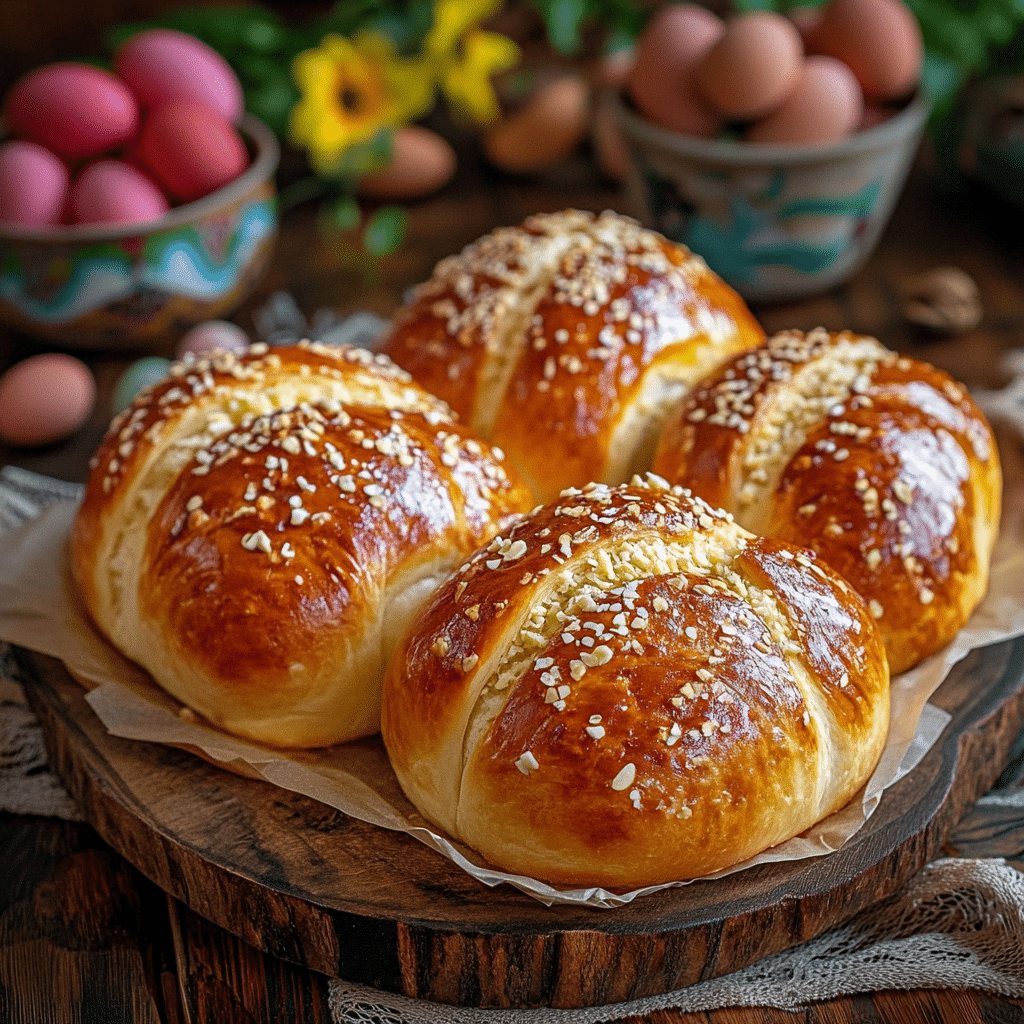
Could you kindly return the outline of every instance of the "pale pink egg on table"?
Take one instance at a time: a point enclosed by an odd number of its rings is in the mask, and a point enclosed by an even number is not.
[[[181,338],[176,353],[177,357],[181,358],[187,354],[201,355],[214,351],[228,351],[240,354],[247,350],[250,343],[248,335],[242,328],[230,321],[220,320],[207,320],[198,324],[186,332]]]
[[[70,219],[75,223],[116,223],[137,224],[159,220],[171,207],[162,191],[150,178],[134,167],[120,160],[104,159],[88,165],[76,176],[71,186],[69,200]]]
[[[748,126],[744,137],[749,143],[814,144],[838,141],[855,131],[860,123],[864,106],[863,98],[857,78],[847,64],[830,57],[813,55],[806,58],[797,85],[783,103],[762,119]]]
[[[0,145],[0,222],[30,226],[60,224],[68,193],[70,174],[64,162],[52,152],[39,144],[25,140],[12,139]]]
[[[133,155],[172,197],[181,202],[189,202],[207,195],[238,177],[248,164],[248,155],[244,142],[232,123],[211,107],[194,101],[176,100],[157,107],[145,117],[137,146],[133,148]]]
[[[665,6],[652,15],[638,38],[632,65],[625,81],[625,91],[641,115],[666,129],[684,134],[707,137],[716,134],[722,128],[722,119],[693,88],[693,73],[696,63],[723,34],[725,27],[721,19],[712,12],[694,4],[680,3]]]
[[[831,56],[846,63],[855,73],[866,98],[870,100],[901,100],[913,92],[920,78],[924,51],[921,29],[913,13],[901,0],[833,0],[822,11],[821,20],[807,38],[808,49],[813,52]]]
[[[20,447],[40,447],[65,439],[81,427],[89,417],[95,403],[96,387],[91,371],[82,361],[62,353],[43,353],[23,360],[8,369],[0,379],[0,440],[7,444]]]
[[[97,155],[123,144],[133,136],[139,124],[139,105],[126,84],[110,72],[94,66],[75,62],[60,62],[41,66],[22,76],[11,88],[6,99],[3,116],[7,133],[41,144],[66,160],[76,160]]]
[[[694,84],[699,93],[724,119],[738,121],[752,120],[763,116],[781,104],[794,89],[799,78],[803,60],[803,42],[794,24],[782,15],[769,11],[759,11],[730,17],[721,36],[700,58],[693,71]]]
[[[228,120],[237,124],[244,113],[244,97],[241,84],[235,72],[221,54],[192,35],[169,28],[155,28],[141,31],[132,36],[119,47],[113,58],[113,69],[127,84],[144,108],[153,108],[171,100],[192,100],[202,102],[215,109]]]

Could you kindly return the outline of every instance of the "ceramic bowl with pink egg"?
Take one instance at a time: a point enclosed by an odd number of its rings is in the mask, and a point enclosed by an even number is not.
[[[791,300],[820,293],[849,279],[861,268],[875,247],[891,215],[917,151],[930,109],[920,94],[887,119],[835,142],[810,145],[756,143],[682,135],[642,118],[625,98],[617,97],[615,114],[630,157],[625,192],[632,213],[648,226],[689,247],[749,302],[773,302]]]
[[[238,125],[251,159],[242,175],[202,198],[171,209],[159,219],[139,224],[36,226],[0,224],[0,319],[10,328],[75,349],[143,350],[159,346],[199,322],[226,316],[244,301],[269,265],[278,229],[275,176],[280,156],[278,141],[267,125],[247,114]]]

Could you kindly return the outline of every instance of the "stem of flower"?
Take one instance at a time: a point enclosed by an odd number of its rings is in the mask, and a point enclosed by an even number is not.
[[[325,196],[330,189],[329,183],[314,177],[300,179],[286,186],[279,192],[278,201],[279,212],[283,212],[310,200]]]

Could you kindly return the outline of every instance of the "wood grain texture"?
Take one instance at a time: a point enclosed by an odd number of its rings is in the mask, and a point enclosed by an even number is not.
[[[4,814],[0,818],[0,944],[0,1019],[7,1024],[25,1024],[133,1021],[137,1024],[173,1024],[180,1018],[164,894],[100,841],[88,825],[49,819],[34,819]]]
[[[198,1024],[220,1024],[237,1021],[283,1024],[333,1024],[328,999],[328,979],[324,976],[296,966],[260,951],[213,925],[187,907],[168,897],[169,917],[178,956],[183,998],[190,1020]]]
[[[1024,639],[977,650],[954,670],[933,699],[954,716],[945,733],[914,772],[887,791],[876,813],[845,849],[826,858],[762,866],[724,878],[664,891],[612,911],[561,906],[548,908],[506,886],[488,889],[409,836],[390,833],[268,784],[240,778],[175,749],[109,737],[84,700],[84,692],[53,659],[21,651],[22,667],[35,678],[28,695],[43,724],[52,762],[102,837],[170,895],[260,950],[333,976],[420,998],[473,1006],[506,1007],[595,1005],[663,992],[729,972],[818,934],[889,894],[935,855],[958,817],[995,779],[1024,723]]]
[[[177,909],[172,913],[186,1010],[190,1024],[222,1024],[226,1021],[242,1021],[248,1024],[323,1024],[331,1022],[327,978],[259,952],[180,904],[170,901]],[[648,1015],[609,1020],[606,1024],[795,1024],[920,1024],[929,1021],[951,1024],[1010,1024],[1024,1020],[1024,1002],[972,991],[918,990],[866,994],[807,1004],[797,1012],[766,1007],[724,1007],[710,1012],[656,1011]]]

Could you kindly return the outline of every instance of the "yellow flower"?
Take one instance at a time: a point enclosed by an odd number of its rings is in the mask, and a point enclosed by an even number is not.
[[[427,110],[433,101],[433,81],[431,67],[422,60],[400,58],[391,39],[376,33],[367,33],[351,38],[333,34],[326,35],[318,47],[298,54],[293,63],[292,73],[302,95],[290,113],[289,134],[292,141],[307,150],[311,164],[316,172],[325,175],[338,174],[345,166],[345,154],[350,147],[369,142],[383,130],[408,122]]]
[[[486,124],[498,116],[499,110],[491,79],[493,75],[513,67],[519,59],[520,53],[518,46],[506,36],[477,28],[480,22],[501,7],[500,0],[437,0],[434,7],[434,23],[424,42],[424,50],[434,65],[440,86],[455,110],[480,123]]]

